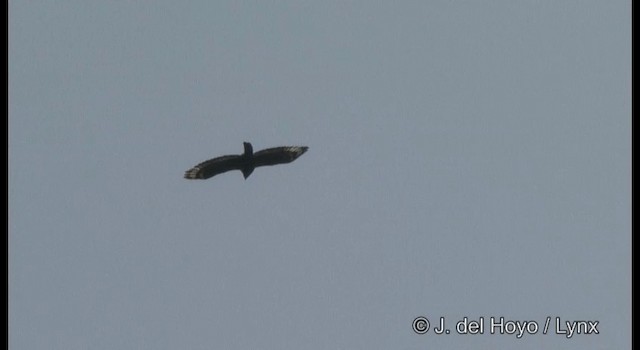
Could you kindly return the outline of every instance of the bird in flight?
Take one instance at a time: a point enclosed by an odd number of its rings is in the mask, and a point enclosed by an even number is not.
[[[197,165],[186,171],[184,175],[184,179],[207,179],[222,173],[233,170],[240,170],[246,180],[256,167],[288,163],[292,162],[308,150],[307,146],[289,146],[270,148],[259,151],[254,154],[252,145],[248,142],[244,142],[244,153],[240,155],[228,155],[222,156],[208,160]]]

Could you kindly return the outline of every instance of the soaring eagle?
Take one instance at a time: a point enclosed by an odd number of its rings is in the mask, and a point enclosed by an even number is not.
[[[211,159],[201,163],[186,171],[184,175],[185,179],[206,179],[225,172],[233,170],[241,170],[245,179],[247,179],[256,167],[280,164],[292,162],[308,150],[307,146],[290,146],[270,148],[254,153],[251,143],[244,141],[244,154],[238,155],[227,155]]]

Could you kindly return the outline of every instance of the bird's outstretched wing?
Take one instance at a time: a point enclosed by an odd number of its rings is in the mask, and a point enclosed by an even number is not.
[[[255,167],[288,163],[292,162],[308,150],[308,147],[304,146],[286,146],[282,147],[277,147],[265,149],[260,151],[253,154],[253,163]]]
[[[201,163],[186,171],[183,178],[190,179],[206,179],[225,172],[233,170],[239,170],[243,167],[242,156],[238,155],[227,155],[208,160]]]

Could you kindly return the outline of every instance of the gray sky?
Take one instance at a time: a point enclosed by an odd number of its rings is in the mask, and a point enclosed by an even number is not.
[[[253,1],[9,1],[9,344],[11,349],[351,349],[502,348],[624,349],[630,347],[630,194],[631,56],[630,1]],[[242,141],[251,141],[256,149],[285,145],[307,145],[310,150],[292,164],[257,169],[246,182],[237,170],[205,181],[185,181],[182,173],[196,163],[219,155],[242,153]],[[489,317],[538,322],[539,333],[521,337],[488,333]],[[599,334],[555,335],[555,319],[597,321]],[[446,319],[450,335],[414,334],[411,324],[417,316]],[[483,335],[458,335],[454,324],[465,317],[486,320]],[[541,334],[547,316],[552,318],[549,334]]]

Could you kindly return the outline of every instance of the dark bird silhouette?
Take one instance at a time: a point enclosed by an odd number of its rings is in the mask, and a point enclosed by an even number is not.
[[[296,159],[309,149],[305,146],[289,146],[270,148],[254,153],[251,143],[244,141],[244,154],[238,155],[227,155],[211,159],[201,163],[186,171],[184,175],[185,179],[206,179],[225,172],[233,170],[240,170],[243,174],[244,178],[247,179],[256,167],[289,163]]]

